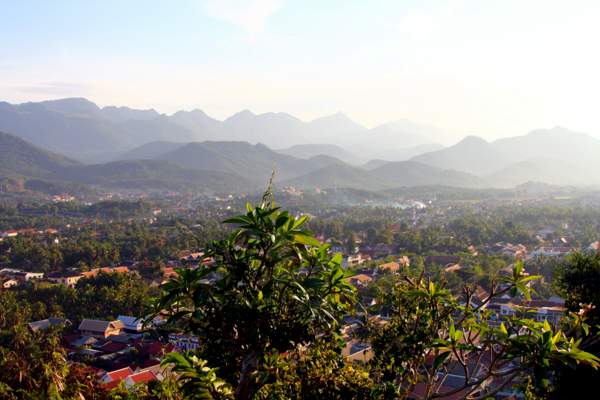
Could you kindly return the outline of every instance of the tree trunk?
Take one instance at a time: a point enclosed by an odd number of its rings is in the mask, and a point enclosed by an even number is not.
[[[243,358],[238,386],[236,392],[236,399],[241,400],[251,400],[257,389],[254,374],[258,367],[258,358],[259,354],[255,351],[251,351]]]

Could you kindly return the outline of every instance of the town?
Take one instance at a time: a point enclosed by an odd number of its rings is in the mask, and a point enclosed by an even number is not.
[[[0,276],[3,294],[19,293],[29,299],[38,299],[29,315],[41,318],[25,321],[32,334],[58,328],[62,331],[61,342],[69,361],[93,371],[97,386],[108,392],[119,388],[129,390],[173,377],[171,367],[162,362],[167,354],[198,349],[203,339],[173,326],[160,314],[148,319],[147,298],[159,295],[162,287],[177,279],[182,271],[214,267],[215,259],[204,252],[209,240],[227,236],[227,227],[205,221],[234,215],[249,198],[227,196],[223,198],[205,199],[198,205],[183,209],[181,199],[146,200],[142,203],[111,200],[54,213],[51,219],[45,218],[42,207],[32,217],[31,208],[17,207],[12,214],[19,217],[19,227],[9,227],[6,216],[0,236],[2,250]],[[599,254],[599,227],[589,215],[600,216],[599,209],[569,204],[549,206],[547,201],[525,203],[522,213],[547,215],[548,224],[528,224],[517,208],[506,214],[506,206],[482,201],[465,209],[457,202],[415,199],[410,207],[359,205],[336,206],[316,203],[295,193],[290,197],[289,208],[310,212],[310,225],[319,243],[328,245],[329,255],[340,254],[347,281],[356,291],[361,309],[344,316],[341,329],[345,343],[342,354],[351,363],[368,363],[373,357],[371,343],[359,333],[366,317],[371,324],[386,325],[390,317],[388,305],[378,303],[377,293],[403,277],[421,274],[444,281],[449,289],[459,295],[464,284],[470,287],[469,302],[485,311],[486,324],[498,327],[511,316],[522,315],[558,328],[567,310],[565,302],[552,285],[557,266],[572,254]],[[492,296],[505,275],[509,277],[517,264],[524,265],[525,274],[540,275],[541,279],[533,283],[534,293],[529,299],[521,293]],[[112,302],[98,294],[94,300],[106,304],[86,308],[69,307],[68,295],[85,305],[90,291],[103,291],[106,284],[114,290],[105,295],[118,295],[123,304],[113,310],[105,308]],[[445,392],[460,388],[466,375],[454,370],[441,384]],[[501,398],[520,395],[520,391],[510,385],[496,394]],[[495,225],[482,227],[480,222],[493,217]],[[219,272],[207,276],[207,282],[217,282]],[[480,214],[475,222],[472,213],[478,208]],[[279,194],[283,199],[289,193],[287,189]],[[88,210],[93,207],[95,215],[91,219]],[[72,248],[85,242],[87,247]]]

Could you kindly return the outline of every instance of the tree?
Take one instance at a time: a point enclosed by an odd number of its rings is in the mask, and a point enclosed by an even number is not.
[[[534,393],[547,393],[554,366],[584,364],[597,368],[600,360],[596,356],[582,350],[579,343],[562,331],[553,329],[546,321],[538,322],[519,314],[505,318],[496,326],[489,323],[492,316],[484,307],[495,297],[507,293],[514,295],[520,292],[529,297],[528,283],[540,277],[523,275],[523,265],[519,263],[514,268],[512,276],[499,283],[493,284],[490,296],[477,306],[472,304],[472,293],[467,287],[461,302],[445,288],[421,276],[415,279],[408,278],[394,286],[391,291],[382,295],[381,302],[392,310],[388,323],[371,326],[369,338],[373,346],[374,354],[371,373],[379,384],[381,392],[393,398],[406,398],[417,388],[422,394],[422,398],[430,399],[458,394],[466,398],[479,399],[490,397],[503,388],[529,379]],[[457,387],[448,389],[439,384],[451,371],[459,371],[464,377],[464,382]]]
[[[247,213],[224,221],[238,228],[225,240],[213,242],[206,254],[214,260],[215,267],[201,266],[194,270],[178,270],[179,277],[165,285],[163,294],[154,306],[157,311],[167,310],[170,315],[169,322],[197,335],[203,340],[197,356],[207,362],[206,367],[217,368],[221,378],[234,388],[238,399],[249,399],[264,385],[257,377],[263,358],[274,351],[280,354],[295,349],[297,345],[314,342],[317,337],[331,337],[338,333],[341,317],[349,310],[354,297],[353,288],[344,280],[346,276],[341,266],[341,255],[329,256],[329,246],[320,244],[305,227],[307,216],[297,218],[274,206],[266,194],[258,207],[247,206]]]
[[[581,318],[585,317],[587,325],[580,322],[564,327],[570,330],[572,335],[581,342],[582,348],[600,357],[600,293],[598,289],[600,285],[600,253],[589,254],[577,253],[568,257],[557,270],[556,286],[558,291],[565,299],[565,305],[571,313]],[[562,365],[557,365],[557,379],[550,398],[559,399],[579,393],[583,390],[600,391],[600,382],[597,378],[597,371],[585,365],[579,365],[572,368],[567,368]]]
[[[86,373],[86,369],[76,365],[71,365],[67,360],[65,351],[59,343],[59,336],[57,331],[30,333],[24,324],[13,327],[12,332],[3,334],[0,344],[0,397],[4,399],[78,399],[82,398],[91,399],[103,398],[102,393],[97,383],[97,378],[93,372]]]

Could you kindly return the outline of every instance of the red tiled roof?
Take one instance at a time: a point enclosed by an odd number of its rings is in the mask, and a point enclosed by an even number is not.
[[[107,372],[105,376],[108,376],[112,382],[116,381],[119,382],[124,379],[133,374],[133,370],[129,367],[125,367],[125,368],[120,369],[109,372]]]
[[[146,383],[157,379],[156,375],[151,371],[143,371],[138,373],[130,375],[128,378],[135,384],[140,383]]]

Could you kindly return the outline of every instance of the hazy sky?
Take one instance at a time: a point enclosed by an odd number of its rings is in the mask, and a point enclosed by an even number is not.
[[[0,99],[14,102],[83,95],[101,105],[112,104],[154,109],[169,113],[179,109],[199,108],[220,119],[247,107],[255,112],[286,111],[306,120],[341,110],[366,126],[401,118],[430,123],[458,134],[477,134],[490,138],[524,133],[530,129],[558,125],[593,134],[600,134],[600,1],[507,0],[437,1],[381,0],[290,0],[66,1],[0,0]]]

